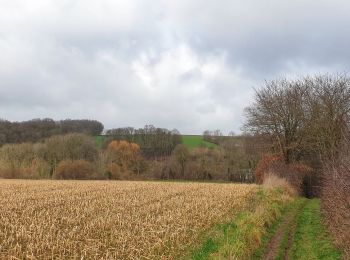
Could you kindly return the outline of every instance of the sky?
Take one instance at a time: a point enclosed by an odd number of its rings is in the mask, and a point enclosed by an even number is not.
[[[139,128],[149,123],[161,128],[176,129],[185,134],[200,134],[207,129],[221,129],[224,134],[232,131],[239,133],[244,122],[244,108],[253,102],[255,89],[262,87],[265,81],[283,77],[291,78],[324,73],[347,73],[350,68],[350,1],[344,0],[246,0],[242,1],[234,0],[127,0],[0,0],[0,118],[16,122],[35,118],[72,119],[95,119],[100,121],[108,128],[131,126]]]

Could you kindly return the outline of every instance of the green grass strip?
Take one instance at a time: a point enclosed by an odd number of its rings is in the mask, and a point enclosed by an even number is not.
[[[307,204],[297,218],[297,224],[294,242],[289,255],[290,259],[312,260],[321,259],[335,259],[333,260],[341,259],[341,253],[333,246],[329,235],[325,227],[322,223],[322,218],[320,208],[320,203],[319,199],[311,199],[313,200],[308,200]]]

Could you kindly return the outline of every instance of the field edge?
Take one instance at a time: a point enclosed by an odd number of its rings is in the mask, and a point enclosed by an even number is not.
[[[289,202],[293,202],[296,200],[279,188],[269,189],[259,188],[256,192],[246,204],[242,210],[232,215],[231,219],[225,223],[221,223],[215,226],[205,234],[203,234],[202,243],[196,248],[192,249],[185,258],[198,260],[203,259],[250,259],[258,248],[262,246],[263,242],[263,238],[266,234],[268,229],[282,216],[286,209]]]

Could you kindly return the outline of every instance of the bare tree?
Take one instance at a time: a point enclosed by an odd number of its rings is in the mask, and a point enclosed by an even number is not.
[[[283,155],[284,159],[287,164],[299,157],[302,149],[305,135],[304,127],[306,118],[305,111],[305,100],[308,94],[308,86],[301,81],[297,80],[293,81],[289,81],[286,79],[274,80],[266,83],[263,89],[256,90],[255,99],[255,103],[246,109],[247,122],[244,127],[247,131],[255,134],[259,134],[271,136],[278,149]]]
[[[321,155],[323,159],[330,159],[338,156],[339,148],[344,138],[343,134],[346,130],[349,124],[350,104],[350,79],[342,74],[333,75],[333,76],[327,74],[311,78],[309,77],[304,80],[304,84],[309,86],[310,91],[307,98],[308,118],[307,132],[308,134],[308,141],[314,150]]]
[[[283,79],[267,82],[263,88],[256,91],[255,99],[255,103],[246,109],[247,121],[244,128],[249,132],[255,134],[262,134],[272,138],[276,147],[278,148],[278,152],[282,153],[287,164],[294,160],[300,160],[303,156],[307,155],[315,157],[320,155],[326,158],[337,156],[338,148],[342,141],[342,134],[344,130],[349,125],[350,105],[350,80],[346,75],[342,74],[331,75],[327,74],[311,77],[306,77],[299,80],[291,80]]]
[[[189,159],[189,151],[187,147],[184,145],[180,144],[176,146],[172,154],[172,156],[175,162],[179,165],[180,169],[180,174],[181,178],[184,178],[185,174],[185,169]]]

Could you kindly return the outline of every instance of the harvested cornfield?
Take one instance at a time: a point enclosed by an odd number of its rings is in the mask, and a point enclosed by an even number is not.
[[[15,180],[0,180],[0,203],[1,207],[0,216],[0,258],[29,259],[68,259],[105,259],[172,258],[179,255],[192,245],[196,243],[196,239],[201,231],[239,210],[257,187],[253,185],[233,184],[186,183],[143,182],[81,181],[37,181]]]

